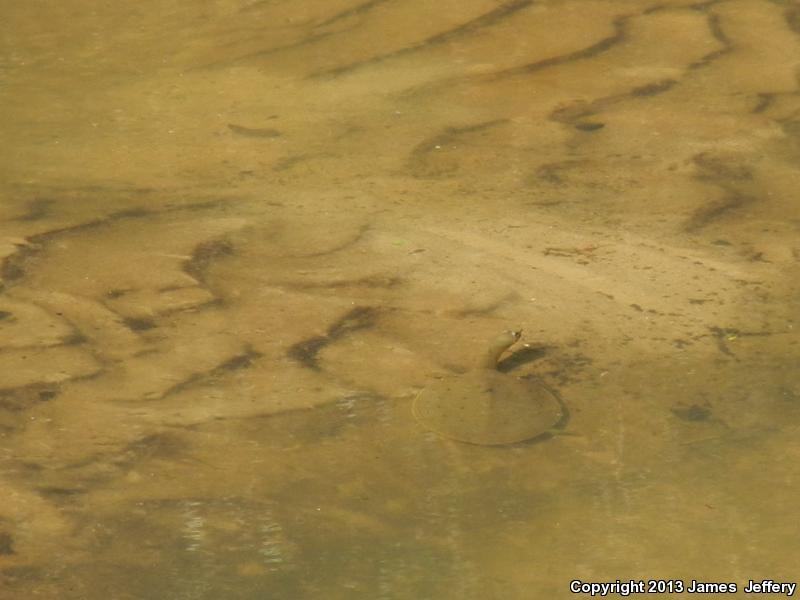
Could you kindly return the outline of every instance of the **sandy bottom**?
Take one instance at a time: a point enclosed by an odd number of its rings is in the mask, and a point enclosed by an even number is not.
[[[787,57],[800,55],[800,16],[781,2],[736,1],[695,5],[667,2],[644,9],[640,2],[459,2],[439,11],[426,2],[219,2],[201,11],[194,2],[149,1],[115,9],[89,0],[69,0],[47,18],[20,6],[4,26],[0,228],[0,599],[490,599],[569,598],[569,581],[672,579],[735,582],[796,577],[796,500],[800,491],[800,240],[796,196],[800,151],[796,67]],[[562,434],[495,448],[440,438],[415,422],[409,407],[419,389],[478,364],[495,335],[522,328],[523,342],[502,366],[506,376],[531,378],[556,392],[570,412]]]

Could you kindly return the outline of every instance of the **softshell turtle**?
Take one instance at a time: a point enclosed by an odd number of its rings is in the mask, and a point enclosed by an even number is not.
[[[486,355],[478,367],[464,374],[448,376],[423,389],[412,403],[413,415],[421,425],[445,437],[464,442],[481,445],[505,445],[532,439],[553,430],[565,421],[565,411],[560,400],[551,392],[537,382],[521,379],[498,371],[498,360],[503,353],[521,338],[521,331],[506,331],[492,342]]]

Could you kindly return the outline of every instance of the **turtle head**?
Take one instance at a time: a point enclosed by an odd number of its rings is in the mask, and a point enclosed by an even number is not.
[[[500,357],[503,353],[520,339],[522,334],[522,330],[512,331],[509,330],[504,332],[493,340],[490,345],[486,355],[481,365],[483,368],[492,369],[496,369]]]

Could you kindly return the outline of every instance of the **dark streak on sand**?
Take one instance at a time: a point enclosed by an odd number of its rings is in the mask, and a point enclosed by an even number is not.
[[[193,374],[168,389],[161,395],[159,400],[171,395],[185,390],[196,385],[212,383],[228,373],[239,370],[248,368],[263,354],[247,346],[244,351],[226,360],[214,367],[206,371]]]
[[[533,0],[515,0],[501,5],[490,11],[450,29],[431,36],[417,43],[386,53],[374,56],[367,59],[328,69],[318,71],[311,74],[309,78],[316,78],[335,77],[350,73],[360,68],[376,64],[381,62],[440,45],[491,26],[521,10],[533,5]]]
[[[719,49],[711,52],[690,65],[690,68],[695,69],[705,67],[717,59],[733,50],[733,45],[722,27],[721,21],[719,15],[709,14],[707,17],[708,26],[713,38],[717,40],[721,46]]]
[[[206,284],[206,272],[212,262],[221,258],[234,255],[234,248],[231,242],[225,239],[217,239],[200,243],[194,249],[191,256],[183,265],[183,270],[195,279],[202,284]]]
[[[357,5],[335,14],[328,18],[316,24],[315,28],[320,28],[328,26],[340,21],[356,16],[360,16],[368,12],[378,6],[392,0],[369,0]]]
[[[587,47],[575,51],[526,64],[495,72],[486,77],[493,80],[504,78],[529,75],[541,70],[575,61],[588,59],[607,51],[626,39],[626,26],[631,17],[627,15],[616,18],[613,22],[613,31],[611,35]]]
[[[479,133],[497,126],[507,123],[508,118],[491,120],[461,127],[447,127],[441,132],[421,142],[411,151],[408,161],[408,169],[419,175],[431,175],[427,166],[428,157],[433,153],[451,149],[465,138],[471,134]]]
[[[27,205],[27,213],[13,219],[17,221],[29,222],[41,220],[50,214],[50,208],[54,203],[53,199],[40,198],[36,198]]]
[[[19,244],[17,251],[5,257],[0,267],[0,292],[6,289],[9,284],[24,277],[29,263],[46,248],[50,241],[60,236],[83,232],[112,225],[127,219],[143,219],[174,212],[198,210],[215,207],[220,201],[213,200],[177,206],[170,206],[162,210],[152,210],[141,207],[134,207],[115,212],[103,217],[72,225],[54,229],[31,236],[26,239],[27,244]]]
[[[711,183],[721,189],[722,193],[720,197],[697,209],[689,217],[683,227],[684,231],[693,233],[743,207],[756,201],[756,197],[741,189],[754,178],[753,170],[747,165],[729,158],[706,153],[701,153],[693,157],[693,162],[698,168],[695,178],[699,181]]]
[[[312,337],[297,343],[290,347],[286,355],[309,368],[316,371],[320,370],[317,358],[318,354],[325,346],[354,332],[374,326],[378,313],[376,308],[363,306],[352,309],[329,327],[325,335]]]
[[[283,134],[275,128],[259,128],[247,127],[229,123],[227,127],[235,134],[250,138],[254,138],[269,139],[279,137]]]

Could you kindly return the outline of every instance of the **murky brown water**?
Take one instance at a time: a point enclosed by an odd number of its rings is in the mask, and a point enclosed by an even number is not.
[[[569,581],[678,578],[746,584],[751,579],[798,581],[796,523],[800,482],[800,283],[800,61],[800,4],[788,1],[511,1],[333,0],[104,3],[94,0],[65,0],[58,3],[3,3],[0,69],[0,258],[0,597],[11,599],[492,599],[569,598]],[[565,435],[506,447],[472,446],[439,438],[414,422],[409,407],[417,391],[440,376],[470,367],[498,331],[520,327],[531,346],[517,355],[508,376],[536,377],[561,395],[571,411]]]

